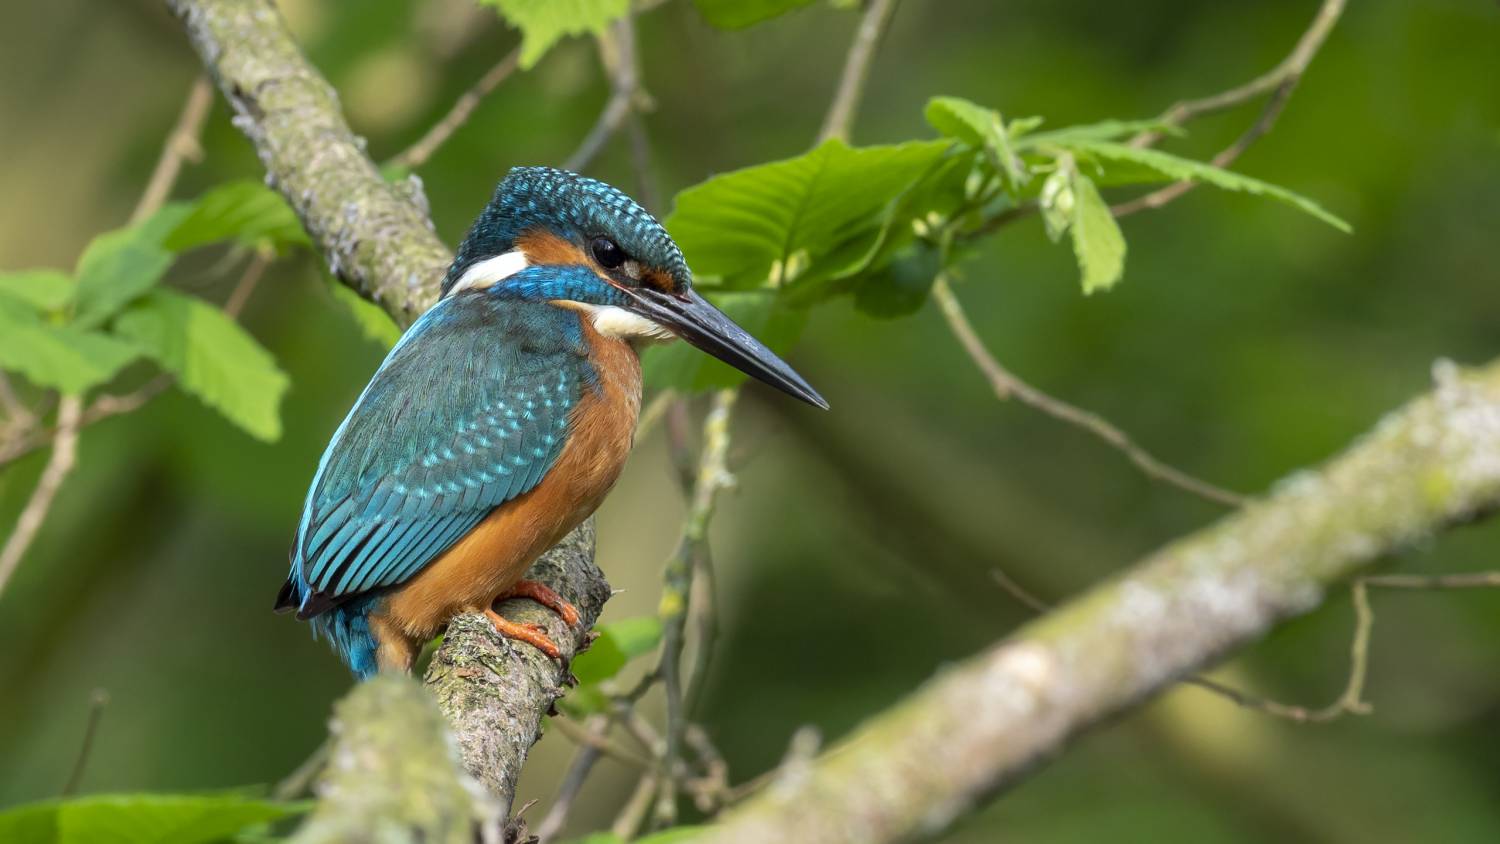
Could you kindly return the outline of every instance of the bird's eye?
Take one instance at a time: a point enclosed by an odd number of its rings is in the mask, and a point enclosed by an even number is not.
[[[591,241],[590,248],[594,258],[604,269],[615,269],[621,266],[627,259],[625,252],[611,239],[604,237],[596,237]]]

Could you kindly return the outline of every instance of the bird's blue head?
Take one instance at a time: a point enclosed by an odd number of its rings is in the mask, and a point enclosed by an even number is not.
[[[828,407],[823,398],[783,361],[693,290],[691,273],[679,248],[658,221],[624,193],[604,183],[566,171],[544,167],[518,167],[510,171],[461,244],[443,284],[444,298],[481,288],[574,308],[589,314],[600,333],[625,340],[682,339],[754,377],[818,407]]]

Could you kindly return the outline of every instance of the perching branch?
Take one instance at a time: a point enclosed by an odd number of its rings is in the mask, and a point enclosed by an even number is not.
[[[457,748],[428,696],[415,684],[404,678],[384,676],[363,683],[337,704],[331,727],[333,742],[326,769],[316,789],[319,799],[317,807],[292,840],[298,844],[343,844],[347,842],[418,841],[434,844],[499,844],[505,814],[502,805],[459,768]]]
[[[435,237],[415,180],[407,180],[405,189],[386,183],[343,118],[332,88],[302,54],[270,0],[169,0],[208,69],[236,112],[235,123],[255,145],[271,182],[290,202],[337,277],[384,307],[398,321],[407,324],[434,301],[451,254]],[[453,730],[464,767],[489,788],[501,810],[510,808],[515,780],[531,746],[538,738],[541,718],[560,694],[566,671],[533,649],[500,639],[481,616],[455,618],[426,678]],[[579,630],[565,631],[556,615],[528,601],[509,601],[499,609],[515,620],[544,624],[567,658],[577,653],[610,590],[594,564],[592,526],[588,523],[537,562],[526,576],[546,583],[577,606],[586,623]],[[348,775],[352,765],[371,787],[412,790],[417,785],[384,779],[399,772],[376,754],[336,754],[326,778]],[[405,715],[352,704],[341,713],[346,730],[403,730]],[[327,792],[322,814],[361,811],[359,794],[337,789]],[[396,800],[391,811],[406,811],[408,804]],[[390,818],[392,823],[415,821],[409,818]]]
[[[1310,612],[1322,602],[1326,589],[1382,556],[1500,508],[1500,361],[1467,373],[1446,362],[1435,368],[1436,388],[1385,418],[1376,428],[1321,469],[1296,473],[1268,495],[1212,525],[1162,548],[1132,568],[937,677],[903,702],[870,720],[817,760],[793,787],[769,789],[735,810],[700,839],[714,844],[787,840],[876,844],[940,830],[1087,729],[1259,637],[1283,619]]]

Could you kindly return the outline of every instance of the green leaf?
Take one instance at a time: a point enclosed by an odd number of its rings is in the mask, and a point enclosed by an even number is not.
[[[1074,250],[1082,275],[1082,287],[1086,294],[1112,287],[1123,276],[1126,242],[1116,220],[1091,179],[1074,171],[1072,181],[1073,203],[1071,233]]]
[[[523,70],[531,68],[556,42],[569,35],[600,34],[610,22],[623,16],[628,10],[629,0],[480,0],[481,4],[494,6],[506,20],[522,31],[522,44],[519,65]]]
[[[145,353],[178,378],[182,388],[196,396],[254,437],[269,441],[278,439],[282,430],[277,406],[290,381],[268,352],[226,314],[207,302],[169,290],[157,290],[121,315],[116,322],[116,332],[141,344]]]
[[[1017,148],[1028,149],[1048,143],[1065,145],[1073,142],[1094,140],[1107,141],[1125,137],[1131,137],[1144,132],[1157,132],[1174,136],[1181,136],[1186,134],[1180,127],[1154,119],[1124,121],[1111,119],[1089,124],[1071,126],[1045,132],[1038,132],[1025,135],[1024,140],[1016,140]]]
[[[221,185],[199,198],[162,242],[166,249],[179,252],[231,238],[244,246],[253,247],[266,243],[280,250],[293,246],[305,246],[311,243],[292,209],[278,193],[258,181],[242,180]]]
[[[686,391],[697,391],[734,386],[746,380],[744,374],[682,341],[649,348],[643,366],[647,383],[657,389],[671,388]],[[788,308],[778,302],[774,296],[762,291],[724,292],[709,297],[734,321],[778,354],[782,353],[798,339],[806,322],[806,310]]]
[[[365,299],[353,290],[332,277],[325,275],[326,282],[334,299],[343,304],[349,315],[353,318],[365,337],[387,349],[391,348],[401,337],[402,331],[383,308]]]
[[[173,255],[157,243],[155,230],[143,224],[112,231],[95,237],[84,251],[75,270],[77,307],[75,320],[80,326],[89,327],[99,324],[155,285],[173,261]]]
[[[599,635],[586,651],[576,657],[570,668],[582,685],[596,684],[612,678],[632,659],[650,652],[661,641],[662,629],[660,621],[655,616],[642,616],[596,627]]]
[[[980,106],[970,101],[955,97],[936,97],[929,100],[925,112],[926,120],[939,132],[958,139],[972,146],[986,150],[993,167],[1003,179],[1007,191],[1014,197],[1029,176],[1012,148],[1004,123],[998,111]]]
[[[1310,199],[1287,189],[1211,165],[1148,148],[1137,148],[1107,141],[1071,140],[1061,145],[1079,154],[1108,162],[1121,162],[1146,168],[1164,179],[1175,181],[1186,180],[1200,182],[1227,190],[1254,194],[1277,200],[1307,213],[1344,232],[1352,230],[1347,222],[1327,211]]]
[[[75,289],[75,282],[66,272],[50,269],[34,269],[0,273],[0,295],[25,303],[38,310],[50,312],[59,310],[71,300]]]
[[[25,805],[0,813],[0,840],[10,844],[210,844],[222,841],[248,827],[273,821],[306,811],[307,804],[281,804],[234,795],[102,795]]]
[[[698,275],[720,278],[722,286],[787,285],[812,269],[817,259],[866,229],[877,228],[884,222],[881,213],[893,200],[919,181],[950,147],[949,141],[914,142],[899,145],[852,148],[834,139],[801,156],[719,175],[677,194],[674,211],[665,223]]]
[[[854,300],[856,308],[875,317],[896,318],[913,314],[922,307],[941,268],[940,256],[937,250],[924,243],[918,243],[913,249],[899,257],[881,270],[866,277],[855,290]]]
[[[815,0],[693,0],[701,15],[714,26],[724,29],[737,29],[744,28],[811,4]]]
[[[642,837],[634,840],[634,844],[683,844],[701,837],[706,827],[698,825],[675,827]]]
[[[86,331],[73,326],[48,323],[26,304],[0,296],[0,368],[18,372],[39,387],[54,388],[69,394],[78,394],[111,378],[138,354],[135,348],[103,334]]]

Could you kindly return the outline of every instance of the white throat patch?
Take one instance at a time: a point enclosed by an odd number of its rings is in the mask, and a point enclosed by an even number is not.
[[[519,250],[512,251],[475,263],[467,269],[450,290],[450,295],[465,289],[488,287],[529,267],[527,256]]]
[[[596,331],[604,337],[629,341],[665,341],[675,339],[676,335],[657,323],[618,306],[602,306],[568,300],[557,302],[589,315]]]

